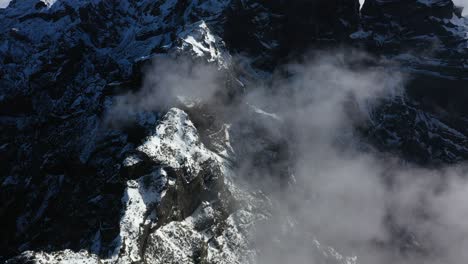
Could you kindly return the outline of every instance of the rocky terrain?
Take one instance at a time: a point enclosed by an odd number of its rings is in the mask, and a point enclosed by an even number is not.
[[[241,166],[247,161],[255,160],[255,168],[286,192],[295,190],[295,181],[290,162],[295,154],[284,135],[279,138],[270,128],[282,127],[281,120],[273,113],[243,102],[242,96],[262,84],[273,82],[278,75],[288,75],[284,66],[311,53],[344,50],[360,51],[369,54],[356,61],[344,58],[345,63],[360,69],[370,68],[383,61],[388,71],[400,72],[405,77],[403,93],[380,103],[356,129],[363,149],[397,156],[408,163],[431,167],[460,163],[468,158],[467,58],[467,21],[451,0],[366,0],[361,9],[358,0],[276,1],[237,0],[164,0],[158,1],[54,0],[12,0],[7,8],[0,10],[0,180],[0,215],[2,226],[0,233],[0,262],[13,263],[275,263],[261,256],[268,251],[292,251],[280,242],[301,235],[288,216],[274,217],[276,199],[256,176]],[[130,93],[143,95],[148,83],[163,78],[150,72],[159,62],[187,57],[195,67],[212,67],[216,70],[216,92],[211,99],[193,103],[162,93],[135,107],[123,107],[124,112],[118,112],[119,100]],[[306,241],[309,263],[359,264],[359,256],[348,255],[315,238],[312,231]],[[262,234],[262,227],[276,221],[283,223],[277,234]],[[396,250],[414,248],[413,239],[397,239]],[[278,241],[263,248],[258,239],[262,235],[269,241]],[[186,69],[168,67],[168,72]],[[236,115],[250,118],[237,120]]]

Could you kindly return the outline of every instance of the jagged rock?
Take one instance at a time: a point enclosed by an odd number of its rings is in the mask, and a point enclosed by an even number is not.
[[[289,56],[300,56],[300,53],[314,46],[329,45],[336,45],[349,39],[349,34],[357,29],[359,21],[359,0],[329,0],[307,1],[302,0],[286,1],[272,1],[266,2],[251,0],[234,0],[227,10],[227,19],[224,34],[224,39],[228,47],[236,52],[249,54],[254,60],[253,64],[260,69],[272,70],[280,61]]]
[[[75,214],[72,208],[91,208],[96,204],[106,207],[108,199],[119,202],[125,188],[120,178],[135,178],[140,171],[133,166],[121,168],[120,162],[134,152],[131,144],[137,144],[145,135],[145,128],[116,131],[110,131],[102,118],[112,97],[137,85],[142,74],[139,64],[155,53],[200,48],[213,43],[193,42],[195,46],[181,47],[186,42],[177,44],[177,39],[185,39],[190,35],[189,25],[207,25],[203,27],[191,26],[202,36],[209,34],[208,23],[213,24],[226,2],[221,1],[208,5],[201,3],[185,5],[180,1],[134,3],[130,1],[112,3],[103,1],[32,1],[13,1],[7,9],[0,9],[0,17],[4,22],[0,27],[0,38],[2,42],[0,49],[1,76],[0,121],[2,125],[1,145],[8,143],[18,146],[9,158],[4,171],[0,176],[0,182],[17,182],[0,190],[1,197],[14,193],[17,201],[13,204],[6,203],[1,215],[8,228],[3,229],[1,236],[5,238],[0,244],[0,256],[11,256],[27,249],[58,249],[62,248],[44,239],[29,244],[32,236],[41,237],[46,235],[58,238],[57,242],[65,247],[78,250],[91,248],[95,234],[102,229],[103,244],[110,243],[115,238],[120,206],[112,206],[112,210],[96,211],[87,209]],[[30,231],[22,235],[17,226],[16,219],[23,219],[26,226],[40,226],[28,217],[46,194],[38,189],[48,181],[46,174],[65,175],[63,191],[56,192],[52,198],[70,206],[70,210],[56,210],[63,203],[43,205],[50,207],[38,222],[47,219],[61,219],[55,224],[72,221],[85,222],[85,212],[101,215],[96,217],[102,220],[77,227],[84,239],[76,239],[72,246],[59,238],[71,238],[70,234],[47,225],[56,221],[43,222],[37,233]],[[108,249],[103,245],[102,254],[106,257]],[[119,89],[115,89],[114,83],[121,83]],[[208,41],[217,38],[213,35],[209,35]],[[155,32],[154,25],[161,25]],[[180,20],[180,15],[185,13],[184,19]],[[146,15],[144,21],[138,18]],[[96,197],[102,198],[90,203]],[[216,49],[215,54],[223,54]],[[182,37],[175,37],[180,32]]]
[[[288,151],[286,143],[264,133],[263,122],[279,122],[275,116],[253,107],[249,111],[254,120],[232,124],[219,122],[213,126],[198,107],[186,112],[173,108],[166,113],[146,112],[147,118],[139,119],[140,113],[132,113],[128,127],[108,127],[105,116],[115,96],[138,90],[142,85],[145,69],[155,55],[189,56],[215,64],[228,73],[225,90],[246,91],[260,80],[267,81],[286,59],[301,56],[307,48],[353,45],[400,63],[411,77],[407,96],[386,103],[372,114],[372,122],[362,132],[378,149],[399,152],[408,160],[418,156],[417,162],[455,162],[468,157],[466,121],[466,21],[450,0],[404,1],[367,0],[359,15],[359,0],[281,1],[230,0],[188,1],[179,0],[139,1],[13,0],[7,9],[0,9],[0,151],[0,217],[3,224],[0,234],[0,262],[10,258],[9,263],[128,263],[135,261],[150,263],[255,263],[259,255],[252,242],[257,225],[269,220],[270,213],[267,195],[246,189],[233,178],[232,166],[244,158],[253,157],[268,175],[278,175],[284,182],[292,183],[287,169]],[[343,256],[311,239],[312,252],[324,263],[357,263],[355,258]]]
[[[199,173],[201,169],[200,165],[209,159],[218,160],[218,157],[206,149],[200,140],[196,129],[186,113],[179,109],[174,108],[169,110],[151,136],[140,146],[137,149],[155,161],[167,166],[174,168],[185,168],[189,171],[186,176],[190,177],[194,177]],[[186,181],[191,181],[191,178],[187,178]]]
[[[440,50],[449,48],[455,51],[457,46],[463,42],[465,27],[463,20],[451,0],[410,1],[404,0],[385,1],[375,0],[370,0],[365,2],[362,8],[363,24],[362,22],[363,31],[367,32],[368,38],[376,49],[380,49],[384,48],[387,52],[391,51],[400,53],[406,51],[420,49],[428,51],[442,52]]]
[[[149,174],[127,182],[127,187],[122,201],[124,205],[124,212],[120,224],[120,235],[116,242],[119,249],[115,251],[118,256],[112,256],[108,261],[121,263],[144,260],[150,255],[154,254],[152,249],[154,242],[154,232],[162,232],[167,225],[182,221],[189,217],[201,206],[210,206],[212,213],[218,217],[228,217],[232,212],[232,198],[225,184],[225,175],[221,172],[222,160],[206,148],[199,140],[198,133],[186,113],[179,109],[173,108],[160,120],[152,135],[137,149],[159,167]],[[214,220],[199,220],[196,227],[200,228],[212,225]],[[184,234],[189,239],[196,239],[195,234],[186,229]],[[178,245],[174,250],[185,250],[182,245]],[[161,263],[169,261],[178,261],[165,258]],[[134,164],[128,157],[124,162]],[[135,157],[130,159],[135,162]]]

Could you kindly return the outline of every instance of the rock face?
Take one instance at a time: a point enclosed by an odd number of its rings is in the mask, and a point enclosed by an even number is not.
[[[225,2],[213,2],[209,5],[201,3],[194,5],[177,1],[136,3],[132,1],[126,2],[90,1],[13,1],[7,9],[0,10],[3,23],[1,30],[2,47],[0,52],[2,96],[0,100],[2,136],[2,170],[2,184],[1,196],[4,200],[1,212],[5,225],[2,233],[1,256],[10,256],[28,248],[48,250],[66,248],[77,250],[92,247],[95,236],[99,237],[100,245],[112,244],[119,231],[118,225],[122,208],[121,198],[124,193],[126,177],[136,177],[124,172],[121,163],[155,124],[158,116],[150,115],[124,132],[106,129],[103,118],[106,106],[113,95],[137,88],[142,77],[141,66],[150,55],[170,50],[177,52],[185,49],[195,56],[213,55],[212,59],[218,60],[221,52],[205,23],[221,15]],[[105,255],[114,249],[113,244],[109,249],[102,248],[97,250]],[[144,167],[143,172],[153,169]],[[53,241],[46,238],[53,237]]]
[[[254,62],[257,67],[272,70],[282,60],[292,54],[297,55],[313,45],[317,46],[324,45],[335,45],[349,39],[349,34],[357,29],[359,22],[359,1],[355,0],[311,1],[304,0],[284,1],[271,1],[267,2],[251,0],[234,0],[227,8],[225,29],[223,38],[230,49],[237,53],[246,53],[259,60]]]
[[[390,1],[368,0],[362,7],[362,15],[361,30],[350,35],[374,53],[384,56],[398,62],[409,76],[406,89],[408,97],[399,102],[392,102],[382,110],[377,118],[378,126],[372,129],[384,148],[399,149],[409,158],[413,156],[420,162],[436,161],[451,162],[464,159],[466,155],[466,125],[462,117],[454,121],[450,116],[465,116],[467,109],[463,101],[467,101],[466,92],[467,78],[465,64],[467,54],[466,31],[466,19],[460,15],[460,10],[450,1]],[[393,139],[396,146],[384,143]],[[408,133],[404,126],[411,127],[412,132]],[[441,140],[448,144],[440,145]],[[434,149],[427,146],[439,146]]]
[[[468,158],[467,64],[466,21],[450,0],[367,0],[359,12],[359,0],[279,1],[232,0],[187,1],[181,0],[145,1],[61,0],[13,0],[6,9],[0,9],[0,167],[0,216],[3,224],[0,233],[0,261],[11,263],[255,263],[258,257],[253,236],[256,225],[269,219],[268,198],[264,194],[243,188],[233,173],[234,164],[245,155],[256,155],[262,164],[276,171],[287,171],[281,160],[284,156],[276,142],[250,131],[237,131],[227,124],[212,124],[199,109],[172,108],[166,111],[142,111],[134,114],[132,123],[124,127],[111,127],[105,119],[116,96],[141,89],[145,68],[156,56],[188,56],[211,63],[231,74],[225,84],[227,90],[241,90],[252,81],[268,77],[288,59],[300,57],[306,50],[349,45],[396,62],[411,76],[405,95],[384,104],[372,114],[372,121],[362,129],[363,135],[378,149],[399,153],[409,161],[421,163],[452,163]],[[320,263],[356,263],[356,258],[344,256],[312,239],[310,243]],[[256,143],[265,146],[266,151],[252,153],[248,146]],[[254,110],[252,117],[266,118]]]

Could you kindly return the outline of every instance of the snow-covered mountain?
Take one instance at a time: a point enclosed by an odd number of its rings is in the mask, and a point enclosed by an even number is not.
[[[283,186],[285,191],[294,189],[294,173],[290,171],[289,159],[296,154],[268,128],[282,126],[280,117],[256,106],[245,104],[239,98],[276,79],[291,61],[300,61],[309,53],[341,50],[364,51],[367,55],[356,62],[345,58],[343,63],[366,69],[383,60],[386,70],[398,72],[405,76],[403,93],[381,102],[357,128],[363,148],[382,153],[391,153],[410,163],[432,166],[456,163],[468,158],[467,58],[467,21],[451,0],[366,0],[361,9],[358,0],[311,1],[201,0],[117,1],[95,0],[12,0],[7,8],[0,10],[0,169],[0,217],[3,223],[0,233],[0,260],[9,263],[257,263],[262,252],[258,246],[258,230],[272,219],[276,199],[239,176],[239,164],[248,157]],[[170,79],[150,74],[155,63],[176,58],[189,58],[194,64],[215,68],[217,84],[214,103],[185,103],[164,93],[122,106],[124,112],[118,112],[119,100],[131,93],[144,96],[148,82]],[[356,256],[343,254],[312,236],[306,241],[314,263],[358,263]],[[299,233],[286,215],[282,227],[288,235]],[[185,70],[168,65],[167,73]],[[242,121],[232,117],[238,113],[250,118]],[[210,87],[202,81],[197,86]]]

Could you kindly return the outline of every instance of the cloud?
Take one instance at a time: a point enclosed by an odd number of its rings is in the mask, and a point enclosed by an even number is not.
[[[187,58],[172,58],[161,56],[154,59],[152,66],[146,73],[143,87],[138,91],[125,94],[116,97],[111,108],[106,115],[107,121],[115,125],[128,122],[130,120],[134,119],[137,114],[143,111],[163,111],[168,108],[181,103],[188,104],[197,104],[213,100],[222,84],[222,74],[214,65],[193,61]]]
[[[466,178],[468,170],[466,166],[450,166],[440,169],[432,169],[410,165],[396,157],[374,151],[362,151],[363,141],[355,127],[370,121],[371,112],[384,100],[402,99],[403,76],[388,62],[375,60],[359,53],[345,51],[315,57],[301,64],[294,64],[287,67],[288,78],[278,80],[268,87],[262,89],[256,88],[244,98],[250,104],[269,111],[282,119],[275,131],[283,131],[284,138],[293,154],[290,162],[295,182],[292,186],[284,185],[280,189],[267,187],[266,192],[278,200],[276,217],[267,228],[261,228],[260,233],[270,236],[260,235],[257,242],[266,254],[261,257],[262,263],[314,263],[311,247],[315,238],[350,255],[357,255],[360,264],[384,263],[462,263],[467,257],[465,251],[468,241],[468,225],[464,220],[468,214],[468,182]],[[359,67],[362,61],[373,61],[374,67]],[[290,221],[294,222],[285,234],[281,234],[284,225]],[[247,168],[243,167],[242,172],[259,170],[255,165]],[[274,172],[266,178],[280,179]],[[269,251],[268,247],[278,249]]]
[[[468,6],[468,0],[453,0],[453,3],[458,6],[464,7],[463,13],[464,17],[467,13],[466,14],[467,10],[466,10]]]
[[[468,214],[468,168],[462,165],[431,169],[408,164],[397,157],[374,150],[361,138],[356,128],[368,124],[374,110],[385,100],[403,100],[404,77],[391,62],[378,60],[360,52],[345,50],[331,53],[313,54],[299,62],[291,63],[274,73],[272,78],[237,91],[235,103],[225,104],[220,101],[225,95],[227,73],[211,65],[182,58],[175,59],[167,58],[156,60],[141,91],[119,97],[109,114],[120,117],[142,111],[161,111],[175,105],[201,105],[199,115],[208,105],[220,120],[231,124],[232,143],[237,155],[237,173],[240,180],[244,180],[270,197],[272,206],[272,219],[257,227],[255,244],[259,251],[259,263],[320,263],[314,239],[334,247],[347,255],[357,256],[360,264],[407,264],[430,263],[456,264],[465,262],[468,243],[468,225],[466,221]]]
[[[11,0],[0,0],[0,8],[4,8],[8,6],[8,5]]]

